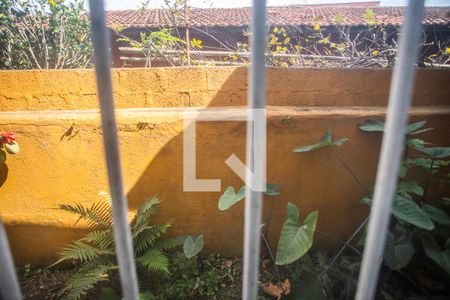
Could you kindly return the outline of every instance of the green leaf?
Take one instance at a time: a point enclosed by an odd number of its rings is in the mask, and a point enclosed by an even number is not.
[[[405,161],[402,161],[400,165],[399,172],[399,176],[400,178],[404,178],[406,175],[408,170],[408,166]]]
[[[199,235],[195,240],[190,236],[187,237],[184,243],[183,247],[183,251],[186,257],[189,259],[197,255],[203,248],[204,244],[203,235]]]
[[[327,131],[322,137],[320,141],[318,143],[305,146],[300,146],[302,147],[295,148],[293,152],[299,153],[303,152],[307,152],[331,146],[340,146],[344,144],[348,139],[349,138],[342,138],[335,142],[332,141],[332,135],[331,131]]]
[[[348,141],[348,138],[343,138],[341,139],[340,139],[334,142],[334,145],[339,146],[343,145],[344,143]]]
[[[414,132],[423,127],[426,123],[426,121],[421,121],[407,125],[406,130],[406,134],[410,134]]]
[[[410,199],[406,197],[400,195],[396,195],[393,205],[393,215],[399,219],[405,221],[418,227],[426,230],[430,230],[434,229],[434,224],[425,212],[414,202]]]
[[[360,130],[368,132],[383,132],[384,130],[384,122],[373,120],[367,120],[365,123],[358,126]]]
[[[82,271],[82,268],[76,271],[66,283],[64,288],[58,292],[59,296],[63,296],[62,299],[81,299],[84,294],[85,296],[87,292],[94,287],[95,284],[102,281],[109,281],[108,271],[115,268],[112,266],[107,266],[101,265],[88,272]]]
[[[145,201],[138,209],[136,213],[134,225],[132,227],[134,236],[135,236],[141,232],[148,224],[152,215],[156,213],[159,208],[159,204],[160,202],[156,196],[153,196]]]
[[[2,150],[0,150],[0,163],[4,163],[6,160],[6,153]]]
[[[133,240],[134,248],[136,255],[146,251],[154,246],[156,241],[160,238],[161,234],[165,233],[170,226],[171,225],[165,224],[155,224],[153,225],[147,226],[142,229],[139,234],[133,233]]]
[[[416,149],[419,151],[424,153],[428,155],[432,158],[434,159],[447,157],[450,156],[450,147],[431,147],[429,148],[422,148]]]
[[[166,238],[168,239],[161,240],[155,243],[154,248],[154,249],[165,250],[169,250],[179,246],[183,245],[187,237],[188,236],[177,236],[179,237]]]
[[[419,196],[422,196],[424,192],[423,188],[415,181],[411,181],[401,180],[398,183],[397,191],[399,194],[406,195],[412,193],[413,193]]]
[[[411,148],[413,148],[420,151],[421,149],[425,148],[425,146],[430,144],[432,143],[428,143],[420,139],[408,139],[406,142],[408,147]]]
[[[414,202],[410,199],[404,196],[396,194],[392,209],[392,214],[398,219],[402,220],[418,227],[426,230],[430,230],[434,229],[434,225],[429,216]],[[372,203],[372,198],[366,197],[361,200],[370,206]]]
[[[282,228],[278,244],[276,259],[276,264],[281,265],[285,265],[294,262],[300,258],[311,248],[313,241],[314,233],[317,221],[318,213],[317,211],[310,213],[305,220],[303,224],[300,223],[298,208],[293,204],[288,202],[287,209],[287,219]]]
[[[281,185],[271,184],[267,184],[266,187],[266,192],[263,193],[266,195],[271,196],[275,196],[280,194]]]
[[[405,175],[407,171],[410,168],[415,167],[424,169],[428,172],[431,168],[433,174],[437,172],[440,168],[450,165],[450,160],[430,159],[432,158],[419,157],[421,158],[409,159],[405,160],[407,161],[403,161],[401,165],[403,170],[400,174],[401,176],[403,172]]]
[[[409,263],[411,259],[414,254],[415,250],[412,242],[403,235],[399,239],[395,239],[395,238],[393,233],[389,233],[387,237],[385,249],[384,256],[386,263],[392,270],[399,270],[405,267]]]
[[[423,129],[409,133],[412,135],[418,134],[426,132],[433,130],[435,129],[433,128],[425,128]]]
[[[359,126],[360,129],[364,131],[371,132],[383,132],[385,128],[385,123],[381,121],[373,120],[367,120],[367,121]],[[433,129],[429,128],[418,131],[417,130],[423,127],[426,123],[426,121],[422,121],[418,122],[407,125],[405,134],[415,134],[431,130]]]
[[[168,265],[169,267],[169,260],[165,253],[160,250],[155,249],[151,249],[143,254],[142,256],[136,258],[137,263],[142,267],[151,272],[158,273],[162,273],[169,274]]]
[[[421,238],[421,242],[427,256],[435,262],[450,275],[450,249],[442,250],[437,243],[433,236],[429,235],[431,234],[424,233]]]
[[[75,241],[74,243],[67,246],[63,248],[59,251],[58,256],[61,258],[51,266],[53,266],[63,261],[72,260],[77,260],[83,262],[87,262],[95,260],[99,257],[103,255],[114,255],[114,252],[108,249],[105,250],[97,248],[88,244],[84,243],[80,241]]]
[[[5,148],[8,153],[11,154],[16,154],[20,152],[20,148],[17,142],[14,141],[6,144],[5,143]]]
[[[229,209],[232,206],[245,198],[245,186],[240,188],[240,189],[237,194],[233,187],[229,186],[225,191],[223,195],[219,198],[218,207],[219,210],[222,211]],[[267,184],[266,186],[266,190],[263,194],[270,196],[275,196],[280,194],[279,190],[282,189],[280,185],[271,184]]]
[[[245,187],[241,188],[237,194],[232,186],[228,186],[223,195],[219,198],[218,208],[221,212],[222,211],[226,210],[235,204],[245,198]]]
[[[444,225],[450,225],[450,218],[445,211],[428,204],[424,204],[422,207],[423,211],[425,211],[429,217],[438,223]]]
[[[79,203],[72,204],[60,204],[59,207],[60,209],[70,213],[78,215],[79,217],[76,223],[83,219],[87,221],[90,227],[104,227],[109,226],[112,222],[111,210],[111,206],[109,202],[101,201],[93,204],[90,208],[86,207]]]

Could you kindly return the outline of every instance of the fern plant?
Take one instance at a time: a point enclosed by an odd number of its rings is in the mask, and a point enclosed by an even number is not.
[[[112,225],[113,221],[110,197],[106,195],[107,201],[101,201],[94,204],[90,207],[86,207],[80,204],[69,205],[69,204],[60,205],[59,208],[67,212],[74,214],[79,217],[77,221],[84,220],[92,230],[82,238],[63,248],[58,253],[59,259],[52,266],[65,261],[75,261],[78,267],[59,294],[65,299],[79,299],[89,291],[96,283],[109,280],[110,273],[118,268],[115,253]],[[183,244],[185,237],[180,237],[161,239],[161,235],[165,233],[171,225],[165,224],[150,224],[151,217],[156,213],[159,207],[159,201],[156,197],[152,197],[143,203],[137,211],[131,224],[131,228],[136,261],[139,272],[151,272],[156,275],[168,275],[169,259],[164,251]]]

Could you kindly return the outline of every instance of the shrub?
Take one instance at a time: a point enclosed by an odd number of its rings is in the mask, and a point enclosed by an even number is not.
[[[70,1],[52,0],[1,0],[0,5],[0,69],[51,69],[74,68],[84,68],[92,65],[92,46],[90,35],[89,21],[81,0]]]
[[[64,248],[59,253],[59,259],[54,265],[64,261],[75,261],[78,267],[59,294],[68,299],[79,299],[91,289],[97,282],[109,280],[111,273],[118,268],[115,256],[115,249],[113,239],[111,203],[108,195],[108,201],[103,201],[96,203],[90,207],[86,207],[80,204],[70,205],[66,204],[60,205],[60,209],[79,216],[79,220],[85,220],[92,230],[83,237]],[[158,210],[159,201],[156,197],[152,197],[143,203],[137,211],[131,224],[131,228],[134,248],[134,253],[139,272],[150,272],[156,275],[163,276],[169,274],[169,259],[165,251],[183,244],[185,237],[180,237],[161,239],[161,235],[165,233],[171,225],[163,224],[150,224],[151,218]]]

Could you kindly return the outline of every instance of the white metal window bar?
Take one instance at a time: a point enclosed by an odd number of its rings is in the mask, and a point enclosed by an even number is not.
[[[406,16],[401,31],[398,52],[392,78],[386,120],[386,125],[382,143],[375,186],[374,197],[371,210],[368,231],[358,283],[356,300],[373,300],[377,285],[379,272],[384,250],[394,195],[396,188],[399,169],[412,95],[416,70],[415,65],[417,58],[421,28],[421,19],[423,12],[424,0],[410,0],[406,12]]]
[[[260,245],[260,231],[262,211],[262,204],[263,194],[259,191],[252,190],[249,186],[261,186],[261,182],[253,182],[262,179],[258,176],[254,176],[251,171],[255,170],[255,165],[263,166],[264,169],[266,163],[265,158],[261,161],[255,161],[255,151],[262,151],[257,147],[253,148],[253,141],[261,141],[263,138],[257,135],[262,133],[255,129],[254,124],[259,123],[255,118],[266,117],[256,112],[264,111],[266,106],[265,99],[265,91],[266,85],[265,72],[266,26],[266,0],[253,0],[251,29],[251,61],[248,80],[249,87],[248,96],[248,100],[249,114],[256,114],[253,116],[249,116],[247,123],[247,138],[246,143],[247,151],[246,164],[248,168],[246,178],[246,182],[251,184],[246,186],[244,230],[244,253],[243,286],[242,299],[257,299],[258,286],[257,281],[259,267]],[[258,145],[261,147],[266,147],[266,145]],[[259,155],[260,160],[264,157]]]
[[[3,297],[4,299],[17,300],[23,299],[22,297],[13,261],[6,233],[1,217],[0,218],[0,298]]]
[[[410,0],[401,34],[398,55],[392,78],[385,133],[384,133],[377,175],[374,199],[371,211],[368,234],[356,296],[356,300],[369,300],[374,298],[396,184],[405,132],[411,100],[417,56],[424,0]],[[108,33],[102,0],[90,0],[90,9],[94,47],[95,65],[102,120],[104,143],[110,189],[113,204],[114,234],[122,290],[124,298],[130,300],[138,300],[138,287],[130,229],[127,219],[127,200],[124,194],[114,109],[110,68],[111,64]],[[242,298],[246,300],[257,299],[260,240],[260,228],[262,209],[262,193],[246,188],[243,289]],[[249,77],[249,110],[251,114],[254,109],[265,109],[265,64],[264,59],[266,32],[266,0],[253,0],[251,31],[252,35],[251,48],[252,53]],[[4,226],[0,218],[0,291],[3,298],[16,300],[22,298]],[[251,147],[253,139],[258,139],[251,122],[248,122],[247,137],[247,165],[251,171],[255,164],[265,164],[265,161],[254,161],[254,152],[258,150]],[[253,182],[252,173],[247,173],[248,182]]]
[[[114,105],[111,76],[111,64],[110,41],[109,32],[106,26],[106,21],[103,0],[89,0],[93,45],[94,43],[94,57],[98,94],[100,105],[105,154],[111,198],[112,198],[113,217],[114,221],[113,226],[115,247],[119,268],[122,292],[125,299],[130,300],[138,300],[138,288],[136,271],[130,227],[127,218],[128,209],[127,200],[124,193],[116,124],[115,118]]]

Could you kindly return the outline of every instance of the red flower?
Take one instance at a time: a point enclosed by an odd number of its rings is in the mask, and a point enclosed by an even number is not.
[[[4,144],[12,142],[16,140],[16,134],[13,132],[9,132],[1,134],[0,143],[0,144]]]

